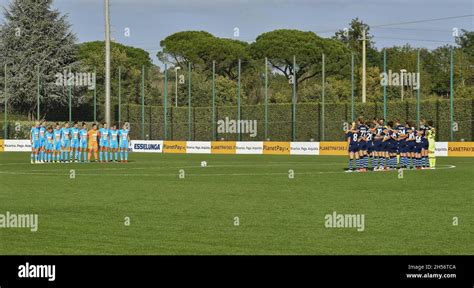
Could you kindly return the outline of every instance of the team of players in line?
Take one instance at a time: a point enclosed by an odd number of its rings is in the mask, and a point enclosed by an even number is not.
[[[427,169],[435,167],[435,129],[432,121],[421,120],[418,129],[416,129],[413,121],[406,121],[405,125],[398,120],[386,122],[382,119],[375,118],[371,121],[365,121],[363,117],[359,117],[356,122],[352,123],[351,128],[345,131],[348,144],[349,162],[348,172],[356,171],[363,172],[371,169],[375,171],[389,170],[398,168],[407,169]]]
[[[89,131],[87,125],[84,121],[80,129],[78,122],[74,122],[73,127],[69,127],[69,122],[64,122],[63,127],[57,122],[55,128],[46,125],[46,121],[35,123],[30,132],[30,138],[32,150],[31,155],[31,163],[47,163],[90,162],[93,153],[95,161],[106,162],[128,162],[128,149],[130,138],[129,136],[128,123],[125,123],[122,129],[118,130],[115,124],[109,130],[107,123],[103,123],[102,128],[98,129],[97,124],[93,124]],[[120,161],[118,156],[120,152]],[[97,155],[99,151],[99,158]]]

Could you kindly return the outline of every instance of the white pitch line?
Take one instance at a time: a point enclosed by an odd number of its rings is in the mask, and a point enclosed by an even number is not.
[[[139,173],[141,174],[119,173],[121,174],[113,173],[100,174],[94,173],[79,173],[75,176],[95,176],[102,177],[106,176],[129,177],[176,177],[179,175],[177,173],[169,174],[147,174]],[[270,173],[221,173],[199,174],[193,174],[187,173],[187,176],[209,177],[220,176],[260,176],[283,175],[288,175],[288,172],[274,172]],[[69,175],[69,173],[66,174],[48,173],[12,172],[8,171],[0,171],[0,174],[19,175],[32,175],[55,176],[61,176],[61,177]],[[349,174],[360,173],[358,172],[354,172],[350,173],[343,171],[325,171],[303,172],[299,172],[295,171],[295,175],[306,175],[329,174]],[[409,172],[414,171],[432,171],[444,169],[452,169],[457,167],[453,165],[439,165],[436,169],[414,170],[408,170]],[[397,170],[391,170],[389,171],[375,171],[378,172],[397,172]],[[213,167],[209,166],[205,168]],[[365,173],[371,173],[371,171]]]
[[[75,171],[106,171],[129,170],[152,170],[173,169],[171,168],[180,169],[197,169],[202,167],[197,164],[192,166],[174,166],[142,167],[127,167],[123,166],[120,168],[92,168],[80,169],[83,167],[78,167],[74,166]],[[221,165],[217,164],[206,166],[209,167],[219,168],[232,167],[270,167],[287,166],[296,163],[277,162],[279,163],[254,164],[244,163],[241,165]],[[29,172],[51,172],[55,171],[60,172],[64,172],[68,168],[73,168],[73,166],[65,166],[64,169],[39,169],[29,170]],[[300,162],[299,166],[334,166],[334,163],[316,163]],[[53,164],[60,165],[64,163],[44,163],[45,166],[40,167],[52,167]],[[113,165],[119,163],[111,163],[105,165]],[[95,164],[93,163],[85,163],[88,164]],[[131,165],[129,164],[125,164],[126,166]],[[79,164],[77,163],[71,163],[74,164]],[[0,169],[0,173],[2,172]]]

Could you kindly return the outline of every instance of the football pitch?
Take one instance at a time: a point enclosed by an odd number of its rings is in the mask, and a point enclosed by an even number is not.
[[[42,254],[302,254],[392,254],[441,255],[474,254],[474,158],[437,158],[437,170],[404,171],[401,178],[397,171],[386,172],[344,173],[348,158],[335,156],[208,155],[172,154],[130,154],[130,163],[111,163],[29,164],[29,153],[0,153],[0,213],[38,214],[38,230],[34,232],[24,228],[0,228],[0,254]],[[364,215],[364,229],[326,227],[326,216],[335,214]],[[201,167],[201,161],[207,161],[207,167]]]

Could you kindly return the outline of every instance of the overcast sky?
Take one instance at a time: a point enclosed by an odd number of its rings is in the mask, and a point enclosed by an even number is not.
[[[204,30],[220,37],[232,38],[236,27],[240,29],[240,40],[251,42],[261,33],[280,28],[288,28],[313,31],[323,37],[333,36],[335,31],[346,27],[352,18],[358,17],[370,25],[378,25],[474,14],[474,0],[351,0],[196,0],[110,0],[111,12],[112,38],[121,43],[142,48],[148,51],[156,64],[158,64],[155,56],[159,48],[159,41],[173,33],[185,30]],[[380,48],[408,43],[416,47],[434,48],[453,42],[452,28],[474,30],[474,16],[468,17],[428,22],[374,28],[370,31],[375,37],[376,46]],[[80,42],[102,40],[104,36],[103,0],[54,0],[54,7],[67,14],[75,32]],[[11,0],[0,0],[0,6],[7,6]],[[131,32],[130,37],[125,37],[124,28],[129,28]]]

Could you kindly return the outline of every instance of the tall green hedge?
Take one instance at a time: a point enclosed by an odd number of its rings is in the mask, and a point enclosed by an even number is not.
[[[169,107],[167,115],[167,140],[189,140],[206,141],[214,139],[221,140],[237,140],[237,134],[220,134],[212,135],[212,107],[194,107],[191,111],[191,135],[189,135],[189,111],[187,107]],[[321,105],[317,103],[303,103],[296,106],[296,141],[322,141],[321,112]],[[268,109],[268,139],[275,141],[290,141],[292,136],[292,109],[291,104],[269,104]],[[434,120],[437,130],[437,141],[450,141],[450,107],[448,99],[421,101],[421,118]],[[344,124],[351,121],[351,108],[349,103],[325,104],[324,140],[329,141],[343,140],[343,132]],[[457,99],[454,104],[454,121],[458,123],[458,130],[454,134],[454,141],[473,141],[474,135],[473,115],[474,109],[474,99]],[[162,106],[145,106],[143,138],[148,139],[164,139],[164,110]],[[241,120],[257,120],[257,137],[251,137],[247,134],[241,134],[241,141],[260,141],[265,140],[265,105],[241,106]],[[131,138],[136,139],[142,138],[141,112],[141,105],[121,105],[121,122],[129,121],[131,125]],[[416,120],[416,103],[412,101],[389,102],[387,111],[389,119],[399,118],[403,121],[407,119]],[[21,139],[28,138],[32,123],[28,121],[14,121],[10,120],[7,126],[9,139]],[[383,116],[383,105],[379,103],[357,103],[355,107],[355,116],[362,115],[367,119]],[[235,106],[216,107],[216,122],[220,119],[237,119],[238,112]],[[0,139],[3,139],[5,124],[0,121]],[[118,121],[118,106],[111,115]],[[77,110],[73,115],[79,115]],[[73,118],[82,121],[77,116]]]
[[[167,132],[168,140],[188,140],[205,141],[213,139],[212,130],[212,109],[208,107],[194,107],[191,111],[191,136],[189,136],[189,112],[187,107],[169,107],[168,111]],[[296,105],[296,141],[322,141],[321,112],[321,105],[317,103],[304,103]],[[290,141],[292,136],[292,109],[291,104],[268,104],[268,139],[275,141]],[[426,100],[421,102],[421,118],[432,119],[436,124],[438,141],[450,141],[450,108],[448,99],[442,100]],[[351,121],[351,110],[350,103],[325,104],[324,141],[337,141],[343,139],[343,124]],[[454,134],[454,141],[473,141],[474,132],[473,117],[474,99],[457,99],[454,105],[454,121],[458,123],[458,130]],[[160,106],[147,106],[145,110],[145,137],[149,139],[164,139],[164,109]],[[245,141],[260,141],[265,140],[265,105],[241,106],[241,120],[257,120],[257,137],[251,137],[247,134],[242,134],[241,139]],[[398,101],[389,103],[387,107],[388,119],[416,120],[416,103],[412,101]],[[131,125],[131,136],[136,139],[141,137],[141,105],[122,105],[122,121],[129,121]],[[363,115],[367,119],[383,116],[383,103],[356,103],[355,108],[355,116]],[[237,119],[237,107],[231,106],[216,107],[216,120],[228,118]],[[237,140],[237,134],[216,134],[216,140]]]

